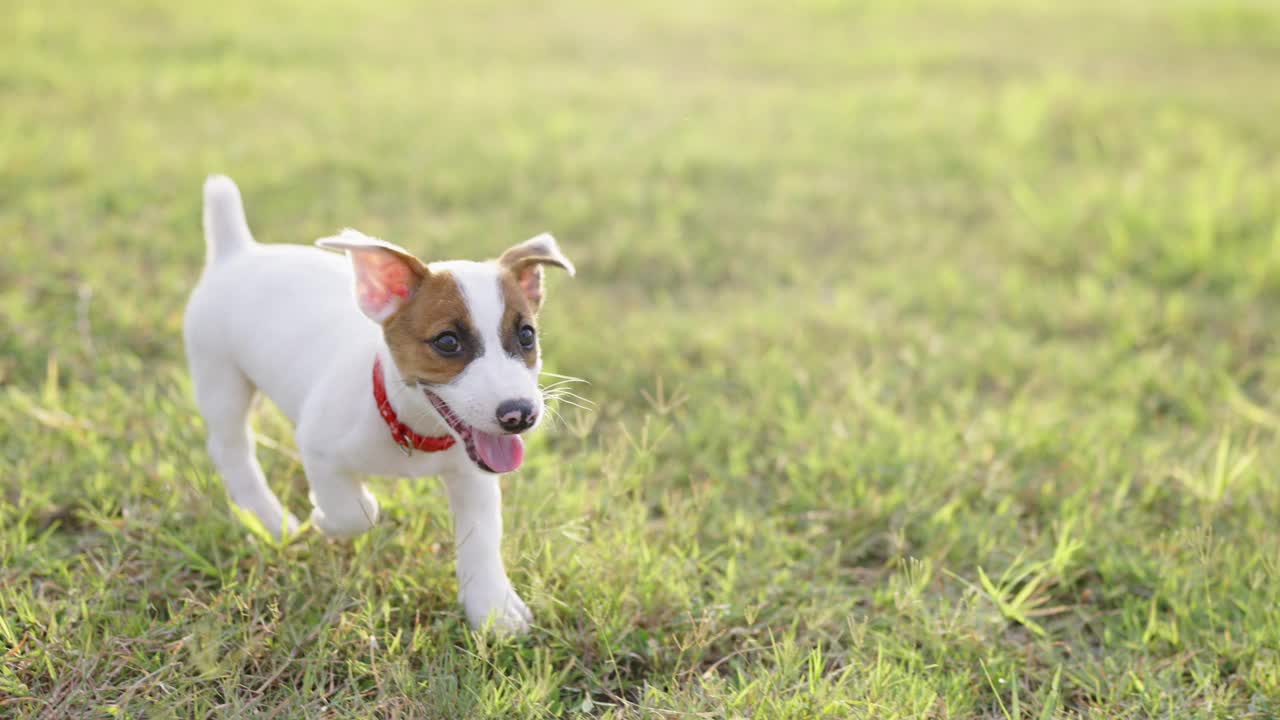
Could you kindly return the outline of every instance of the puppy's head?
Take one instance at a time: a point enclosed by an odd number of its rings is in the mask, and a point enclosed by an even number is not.
[[[574,274],[574,266],[560,251],[553,237],[545,233],[509,249],[497,260],[484,262],[452,261],[425,264],[403,248],[347,229],[341,235],[316,242],[322,247],[345,250],[353,265],[356,303],[364,314],[382,326],[386,343],[404,381],[415,388],[448,425],[479,468],[489,472],[508,472],[521,465],[524,449],[519,434],[535,426],[544,415],[544,401],[537,381],[541,365],[536,316],[544,300],[543,265],[554,265]]]

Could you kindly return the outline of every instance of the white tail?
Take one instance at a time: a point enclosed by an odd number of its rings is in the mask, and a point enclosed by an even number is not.
[[[239,190],[229,177],[221,175],[210,175],[204,185],[204,199],[203,224],[207,247],[206,264],[211,265],[234,255],[254,243],[246,218]]]

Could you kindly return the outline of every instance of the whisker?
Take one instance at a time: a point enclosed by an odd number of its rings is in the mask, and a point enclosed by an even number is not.
[[[551,393],[551,397],[557,398],[570,397],[585,403],[595,406],[595,402],[589,399],[567,390],[561,390]]]
[[[564,419],[560,414],[560,413],[550,406],[544,406],[548,417],[550,418],[553,425],[557,422],[559,422],[560,426],[564,428],[568,428]]]
[[[578,383],[590,384],[589,382],[577,380],[562,380],[560,381],[540,386],[547,389]]]
[[[590,383],[586,380],[585,379],[573,376],[563,375],[547,371],[541,371],[539,374],[562,379]]]
[[[586,379],[570,376],[564,376],[556,375],[552,377],[561,382],[577,382],[590,383]]]
[[[589,400],[581,399],[576,400],[563,396],[552,396],[544,401],[547,402],[562,402],[595,412],[598,408],[595,403]]]
[[[571,405],[580,409],[586,412],[593,412],[593,408],[588,407],[566,399],[561,397],[554,398],[555,402]]]
[[[554,396],[566,395],[572,397],[582,400],[589,400],[565,387],[560,387],[558,388],[547,388],[543,389],[545,395]]]
[[[550,393],[559,392],[563,390],[568,390],[569,388],[562,385],[553,385],[549,386],[540,386],[539,390],[545,393]]]

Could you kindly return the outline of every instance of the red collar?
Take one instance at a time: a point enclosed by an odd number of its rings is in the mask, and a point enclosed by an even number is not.
[[[389,429],[392,439],[408,452],[414,449],[426,452],[434,452],[446,450],[455,444],[454,436],[449,435],[430,437],[419,435],[406,425],[398,420],[396,412],[388,400],[380,358],[376,356],[372,371],[373,394],[378,410]]]

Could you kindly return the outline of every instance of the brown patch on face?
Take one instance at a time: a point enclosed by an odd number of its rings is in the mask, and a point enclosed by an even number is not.
[[[461,289],[452,275],[446,272],[426,273],[407,304],[383,323],[384,337],[398,368],[407,382],[419,381],[435,384],[448,383],[461,373],[481,350],[479,336],[472,323],[469,310]],[[445,332],[455,333],[462,345],[454,355],[444,356],[431,342]]]
[[[539,349],[536,333],[532,347],[526,350],[519,342],[519,330],[526,325],[536,329],[536,309],[531,303],[522,289],[515,273],[504,268],[500,270],[500,282],[504,303],[504,311],[500,328],[500,337],[504,351],[511,356],[522,359],[528,367],[532,368],[537,364]]]

